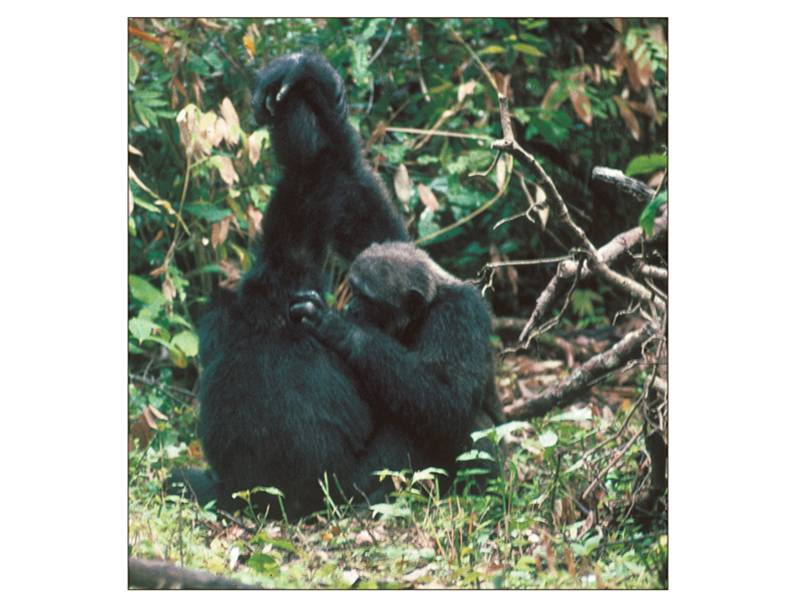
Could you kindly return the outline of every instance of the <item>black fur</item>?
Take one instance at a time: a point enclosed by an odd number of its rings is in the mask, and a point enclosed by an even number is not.
[[[490,314],[486,303],[476,288],[446,273],[422,251],[407,243],[374,244],[358,256],[348,272],[354,298],[346,317],[326,307],[315,292],[302,292],[292,301],[291,318],[302,321],[325,344],[340,355],[355,373],[361,393],[371,403],[378,423],[399,426],[410,434],[424,463],[452,470],[458,469],[454,458],[471,447],[470,433],[503,422],[494,382],[494,362],[489,340],[491,333]],[[474,464],[494,472],[497,464],[481,462]],[[475,446],[490,452],[493,448],[487,440]]]
[[[293,519],[324,507],[319,480],[325,472],[339,483],[348,497],[381,493],[372,471],[386,467],[401,468],[413,461],[409,436],[393,426],[375,427],[366,395],[360,391],[359,380],[341,356],[313,337],[306,328],[287,320],[289,291],[321,288],[324,258],[331,249],[350,261],[371,242],[408,239],[402,221],[391,205],[384,187],[363,161],[358,134],[349,126],[342,81],[332,67],[318,55],[296,54],[275,59],[259,75],[252,102],[258,122],[269,124],[273,150],[284,171],[264,217],[262,240],[255,263],[233,294],[223,294],[201,321],[200,433],[203,450],[212,470],[206,473],[178,472],[172,479],[187,482],[203,503],[214,492],[221,507],[232,507],[231,492],[258,486],[273,486],[286,493],[285,511]],[[268,504],[270,499],[257,497],[256,505]],[[274,501],[270,512],[276,516],[280,510]]]

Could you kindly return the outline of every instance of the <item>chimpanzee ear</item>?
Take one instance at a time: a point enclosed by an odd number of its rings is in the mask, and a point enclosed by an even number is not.
[[[426,304],[426,298],[423,292],[416,288],[412,288],[407,292],[406,304],[408,312],[411,317],[417,317],[424,311]]]

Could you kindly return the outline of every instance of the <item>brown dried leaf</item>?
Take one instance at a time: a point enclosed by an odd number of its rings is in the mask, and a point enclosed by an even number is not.
[[[458,89],[457,96],[459,103],[463,101],[466,97],[472,95],[477,85],[477,80],[471,80],[467,82],[460,85]]]
[[[164,54],[167,54],[173,46],[175,42],[173,39],[168,36],[163,36],[160,40],[160,44],[163,50]]]
[[[195,439],[190,442],[187,450],[187,454],[190,459],[197,460],[203,460],[203,453],[199,439]]]
[[[258,233],[261,233],[261,224],[263,216],[262,212],[255,208],[253,204],[249,203],[246,209],[246,213],[248,228],[248,235],[249,239],[253,239]]]
[[[629,60],[628,53],[619,39],[614,44],[612,48],[613,59],[612,64],[618,77],[620,76],[627,67]]]
[[[251,34],[247,32],[242,39],[243,45],[247,52],[249,58],[254,59],[256,51],[256,46],[255,41]]]
[[[226,28],[222,25],[214,22],[206,18],[196,18],[196,22],[202,26],[208,29],[215,30],[222,30]]]
[[[179,128],[180,136],[180,140],[189,156],[189,148],[192,143],[193,139],[197,134],[199,116],[200,112],[195,105],[189,104],[178,113],[176,120]]]
[[[650,177],[647,183],[649,187],[656,189],[661,185],[664,178],[665,172],[664,170],[660,170],[654,174]]]
[[[593,118],[591,108],[591,101],[585,93],[584,86],[571,88],[569,95],[574,109],[579,119],[588,126],[591,126]]]
[[[563,550],[564,548],[564,554],[567,570],[571,577],[575,578],[576,574],[576,568],[574,558],[571,550],[568,545],[565,544]]]
[[[156,420],[151,410],[152,409],[151,405],[147,405],[143,410],[141,417],[142,417],[148,427],[153,430],[157,430],[157,425]]]
[[[214,132],[210,141],[213,147],[217,147],[221,142],[227,138],[228,130],[228,126],[226,122],[223,118],[217,118],[215,125]]]
[[[234,289],[239,283],[241,274],[241,270],[236,265],[229,261],[225,260],[221,260],[218,265],[224,273],[225,277],[219,284],[220,287],[227,289]]]
[[[367,142],[366,143],[366,147],[369,148],[379,141],[382,140],[385,135],[388,125],[384,120],[380,120],[375,128],[372,132]]]
[[[510,88],[510,83],[511,75],[495,71],[496,72],[491,72],[497,86],[498,91],[506,96],[510,99],[512,99],[512,92]]]
[[[129,450],[133,450],[135,445],[135,440],[138,441],[139,450],[144,450],[149,445],[153,430],[149,425],[143,413],[136,420],[130,423],[129,428],[129,441],[128,446]]]
[[[163,282],[161,289],[164,296],[168,302],[172,301],[175,297],[177,292],[176,288],[169,276],[167,276]]]
[[[409,201],[413,194],[413,184],[411,180],[407,169],[404,163],[399,165],[399,166],[394,176],[394,189],[397,197],[406,209],[407,209]]]
[[[212,225],[211,238],[211,243],[214,248],[226,241],[228,235],[229,227],[234,216],[230,215],[217,222]]]
[[[262,137],[255,132],[248,136],[247,144],[249,161],[255,166],[259,160],[262,141]]]
[[[626,101],[621,96],[615,96],[614,100],[618,107],[620,112],[620,114],[634,139],[639,141],[641,134],[640,126],[635,114],[633,112]]]
[[[149,404],[147,407],[155,418],[163,421],[167,421],[168,419],[169,418],[152,405]]]
[[[128,187],[128,215],[131,216],[133,212],[134,208],[134,206],[133,195],[130,187]]]
[[[549,216],[550,209],[546,202],[546,192],[538,185],[536,185],[535,193],[535,204],[537,215],[538,216],[543,230],[545,229]]]
[[[561,103],[555,103],[555,99],[559,88],[559,83],[555,80],[548,88],[542,100],[541,104],[541,108],[551,110],[556,109]]]
[[[193,81],[192,85],[193,93],[195,97],[197,105],[203,105],[203,93],[207,90],[205,85],[198,74],[194,73]]]
[[[129,166],[128,170],[129,178],[135,182],[138,186],[155,197],[159,196],[155,193],[148,187],[143,183],[130,166]]]
[[[198,129],[198,134],[199,140],[205,155],[211,152],[211,148],[218,145],[221,141],[223,133],[218,131],[218,121],[221,119],[213,112],[206,112],[200,118]]]
[[[631,101],[627,101],[632,110],[647,116],[652,122],[655,122],[657,117],[657,109],[652,95],[649,95],[647,100],[645,102]]]
[[[652,65],[645,51],[638,52],[645,47],[641,45],[634,49],[633,56],[628,58],[627,65],[627,73],[630,86],[635,92],[639,91],[650,83],[652,72]],[[639,60],[635,59],[636,55],[640,57]]]
[[[226,184],[230,186],[239,181],[239,177],[234,168],[231,158],[224,156],[217,156],[216,161],[219,172],[222,179]]]
[[[168,269],[168,265],[164,263],[163,264],[157,267],[149,272],[149,275],[154,277],[159,276],[166,273]]]
[[[590,510],[586,518],[583,523],[579,529],[578,534],[573,538],[580,538],[582,537],[591,530],[595,523],[595,514],[593,510]]]
[[[228,126],[228,130],[226,134],[226,142],[231,145],[237,144],[239,140],[240,126],[239,118],[231,100],[226,96],[221,103],[220,110],[222,116]]]
[[[507,166],[505,161],[499,161],[498,159],[495,169],[495,183],[497,187],[498,191],[501,191],[505,185],[507,179],[508,171]]]
[[[646,46],[638,47],[645,50],[638,54],[639,58],[635,60],[637,67],[637,75],[643,87],[647,87],[651,82],[653,71],[653,64],[651,60]]]
[[[423,184],[418,184],[417,189],[421,200],[423,204],[434,212],[440,209],[440,205],[435,195],[430,188]]]

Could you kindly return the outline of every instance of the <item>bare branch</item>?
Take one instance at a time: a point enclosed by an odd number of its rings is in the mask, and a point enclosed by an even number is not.
[[[667,281],[668,277],[668,270],[663,268],[650,265],[642,265],[639,269],[639,271],[643,276],[651,278],[659,279]]]
[[[249,585],[202,571],[179,567],[170,562],[129,558],[128,564],[129,578],[129,586],[150,589],[259,589],[259,587]]]
[[[537,323],[541,321],[549,309],[565,289],[561,284],[562,281],[567,282],[574,277],[577,270],[577,262],[573,260],[568,260],[563,262],[558,266],[556,274],[538,297],[535,307],[525,327],[519,337],[520,341],[524,341]],[[619,260],[633,247],[643,240],[644,234],[641,227],[635,227],[629,230],[619,234],[598,250],[601,260],[607,264],[613,264]],[[650,238],[645,239],[646,242],[653,242],[666,235],[668,224],[666,209],[655,219],[654,232]],[[581,273],[580,279],[588,278],[592,272],[585,266]]]
[[[384,49],[388,42],[390,38],[394,28],[397,18],[396,17],[392,18],[392,19],[387,32],[381,44],[377,50],[374,54],[369,60],[367,66],[370,66],[380,55]]]
[[[525,419],[543,415],[556,407],[561,407],[570,404],[586,391],[595,380],[620,367],[627,362],[642,356],[642,345],[657,333],[657,328],[653,323],[647,323],[640,329],[629,333],[613,347],[589,359],[568,377],[535,397],[506,406],[503,411],[508,419]]]
[[[632,279],[616,272],[603,262],[596,248],[584,231],[574,221],[570,215],[567,206],[552,180],[535,157],[522,148],[514,138],[508,99],[504,94],[498,94],[501,124],[504,138],[492,143],[492,148],[505,152],[513,156],[537,175],[540,183],[544,185],[547,201],[551,209],[557,217],[570,231],[575,241],[588,253],[588,263],[591,269],[610,284],[632,296],[647,302],[652,302],[661,309],[665,309],[665,303],[657,298],[650,290]]]
[[[645,203],[651,200],[657,192],[639,180],[626,176],[622,171],[602,166],[596,166],[592,172],[592,179],[607,183],[616,186],[618,190],[622,190],[639,202]]]

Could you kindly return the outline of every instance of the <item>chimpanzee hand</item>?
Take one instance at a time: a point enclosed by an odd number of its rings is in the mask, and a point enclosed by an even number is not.
[[[293,293],[290,298],[289,307],[289,315],[292,321],[313,326],[319,325],[324,315],[328,310],[326,305],[319,293],[313,290],[307,290]]]
[[[333,68],[320,56],[312,53],[300,52],[283,56],[273,60],[258,74],[255,88],[252,98],[252,107],[257,122],[263,124],[273,122],[282,103],[293,89],[300,88],[303,94],[310,96],[317,93],[316,101],[320,103],[322,94],[325,103],[334,107],[342,103],[344,92],[341,78]]]
[[[346,320],[336,311],[328,307],[317,292],[312,290],[303,290],[290,295],[289,314],[292,321],[303,324],[315,338],[330,347],[348,356],[356,347],[362,330],[352,323]]]

